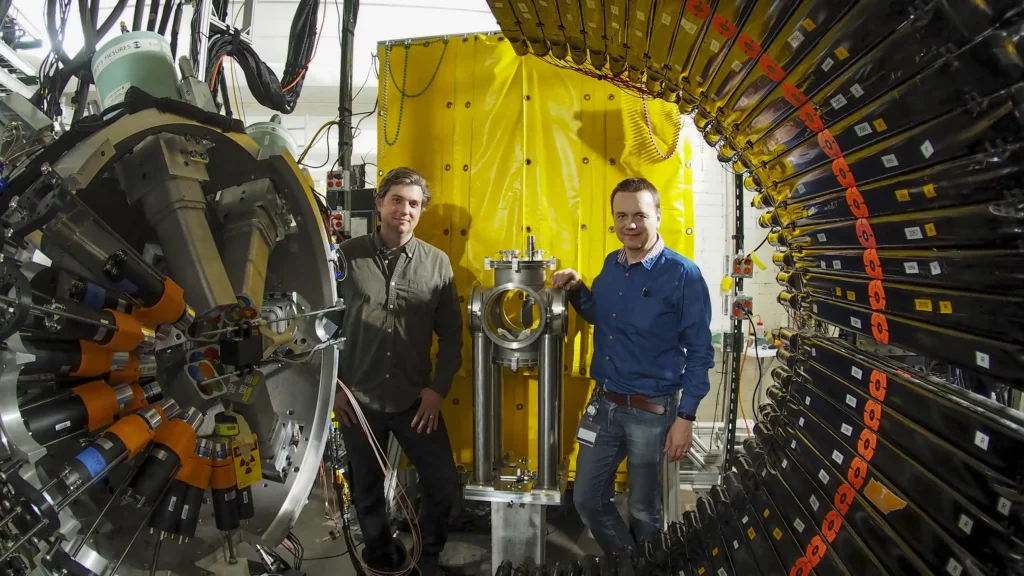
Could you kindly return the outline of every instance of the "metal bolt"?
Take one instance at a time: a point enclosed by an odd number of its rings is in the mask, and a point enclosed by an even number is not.
[[[591,98],[592,97],[588,94],[585,94],[583,97],[585,101],[589,101]]]
[[[616,160],[613,158],[609,158],[609,164],[613,166],[616,165]]]
[[[608,96],[608,100],[611,101],[615,98],[613,94],[609,94]]]
[[[446,164],[444,168],[445,171],[450,171],[451,167],[451,165],[450,164]]]
[[[582,160],[583,164],[589,164],[589,159],[588,157],[584,157]]]
[[[529,95],[525,95],[524,98],[525,101],[529,101],[530,100],[530,96]]]
[[[465,106],[466,108],[470,108],[471,106],[471,102],[466,101]]]
[[[443,235],[447,236],[448,234],[449,236],[449,229],[445,228],[443,231]]]
[[[454,405],[459,405],[460,402],[458,398],[453,398],[452,403]]]
[[[446,107],[446,108],[451,109],[453,107],[453,103],[452,102],[447,102]]]
[[[460,231],[460,235],[462,236],[466,236],[468,232],[466,229],[461,229]]]
[[[40,171],[43,175],[47,174],[51,171],[51,167],[49,163],[43,163],[41,167],[40,166]]]
[[[691,228],[687,228],[686,230],[686,234],[688,235],[692,235],[693,231],[693,229]]]
[[[690,161],[688,161],[685,163],[685,167],[687,168],[691,168],[691,164],[692,165]]]
[[[469,169],[469,168],[468,164],[463,166],[463,171],[468,171]]]
[[[609,226],[608,231],[609,233],[613,233],[614,231],[614,230],[613,226]]]
[[[586,224],[581,224],[581,230],[583,231],[587,231],[588,228]]]
[[[532,162],[530,158],[526,158],[525,160],[525,164],[528,166],[531,165]]]

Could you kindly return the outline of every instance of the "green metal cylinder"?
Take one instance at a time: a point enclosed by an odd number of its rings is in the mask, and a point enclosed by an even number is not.
[[[92,71],[100,102],[103,109],[123,101],[125,93],[129,87],[136,86],[153,96],[180,99],[177,76],[169,44],[163,36],[150,31],[135,31],[116,36],[95,52],[92,62]]]
[[[290,132],[280,124],[280,116],[275,114],[270,121],[254,123],[246,128],[246,133],[264,150],[271,154],[279,154],[282,149],[287,150],[293,158],[297,158],[297,144]]]

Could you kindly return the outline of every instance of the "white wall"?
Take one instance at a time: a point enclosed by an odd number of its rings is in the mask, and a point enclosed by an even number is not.
[[[695,230],[695,248],[694,259],[702,271],[710,289],[715,310],[711,327],[714,332],[727,331],[730,325],[724,310],[725,301],[720,288],[722,278],[726,273],[725,258],[732,253],[734,176],[717,161],[716,151],[705,143],[690,119],[686,117],[683,134],[693,151],[689,169],[692,174]],[[753,297],[754,315],[760,315],[767,330],[787,325],[787,311],[775,300],[781,289],[774,279],[778,271],[770,260],[775,248],[766,243],[755,253],[767,268],[763,271],[755,268],[754,278],[744,281],[744,294]],[[744,196],[745,214],[744,249],[749,252],[765,238],[767,231],[756,226],[760,211],[749,205],[754,194],[746,191]]]

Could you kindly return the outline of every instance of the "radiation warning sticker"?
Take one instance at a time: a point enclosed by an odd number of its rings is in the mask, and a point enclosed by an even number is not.
[[[240,441],[241,436],[235,437],[232,442],[232,454],[235,467],[238,488],[243,489],[259,481],[262,477],[261,461],[257,438],[256,434],[250,434],[251,441]]]

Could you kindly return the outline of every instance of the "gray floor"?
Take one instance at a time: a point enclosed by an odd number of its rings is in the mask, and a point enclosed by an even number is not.
[[[335,524],[327,519],[322,499],[317,494],[306,506],[294,530],[305,549],[305,558],[302,568],[308,576],[346,576],[355,574],[343,540],[330,540],[329,533]],[[549,519],[546,535],[547,546],[546,551],[548,562],[571,562],[587,554],[600,554],[600,550],[578,518],[570,507],[558,517]],[[475,575],[492,574],[490,563],[490,531],[474,533],[463,531],[452,531],[442,558],[442,564],[457,574]],[[290,561],[292,556],[284,549],[279,547],[277,552]],[[559,515],[553,509],[552,516]],[[406,541],[408,535],[402,534]]]

